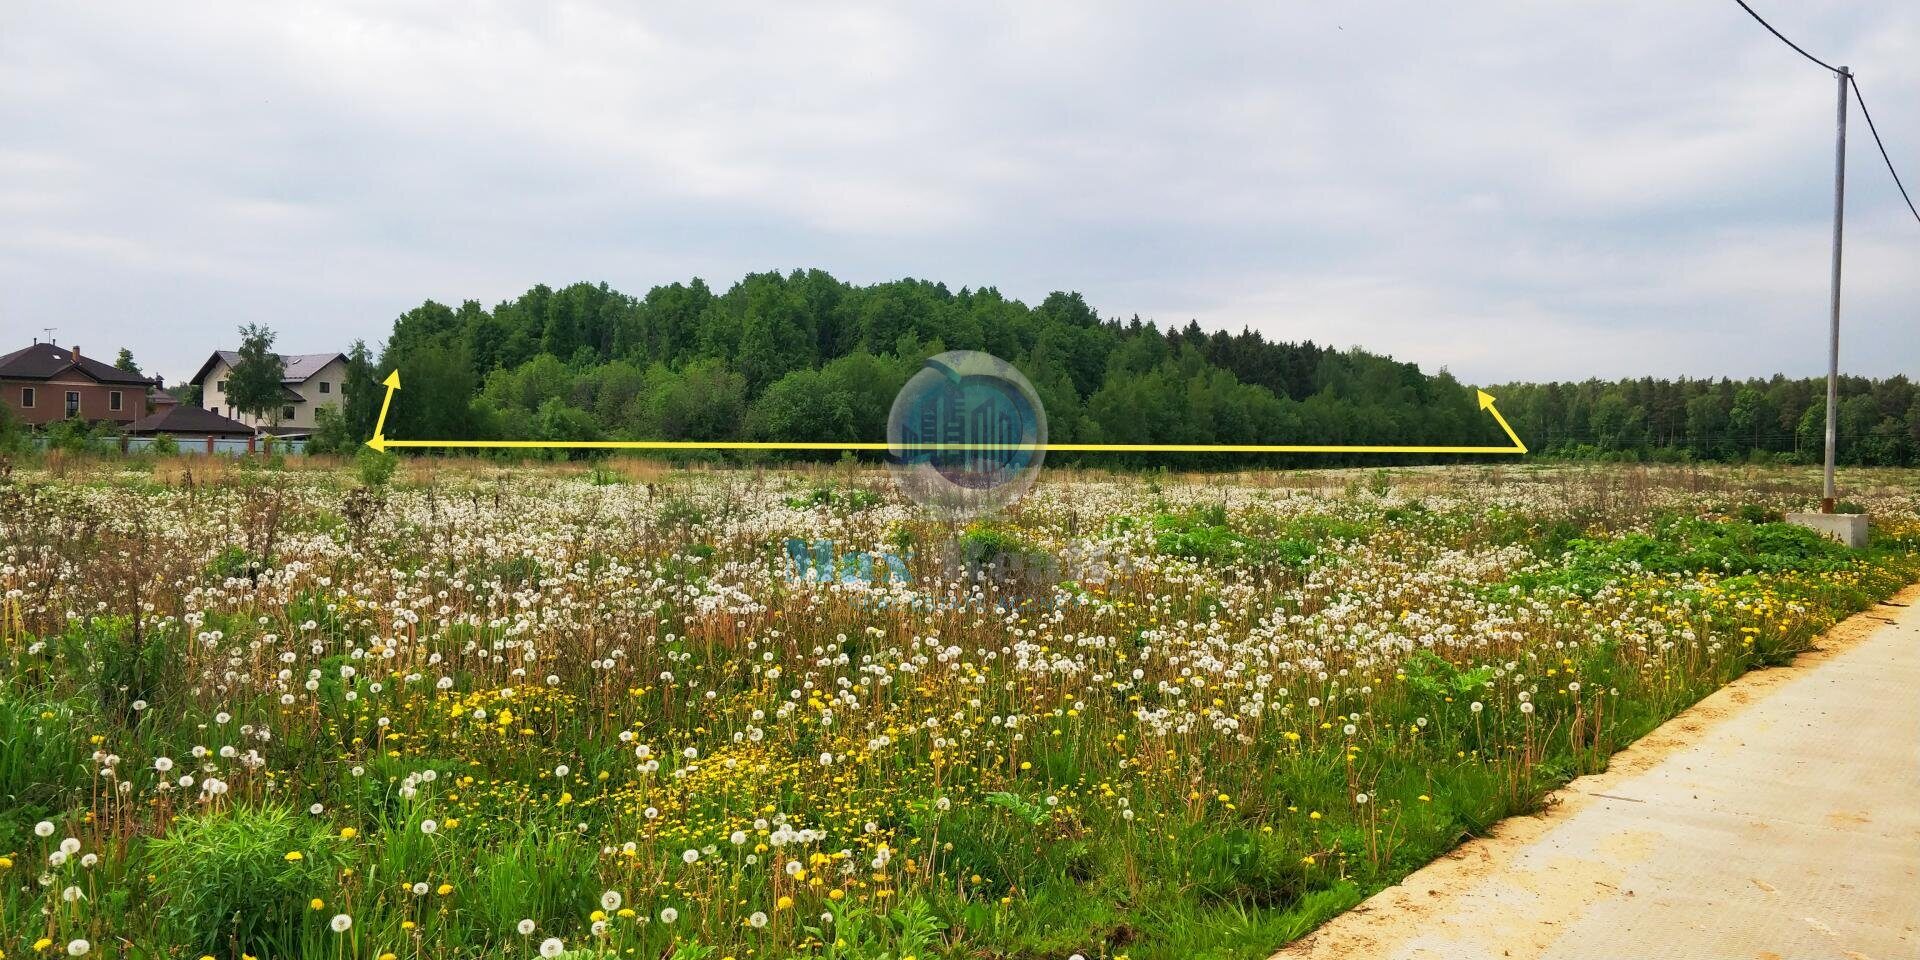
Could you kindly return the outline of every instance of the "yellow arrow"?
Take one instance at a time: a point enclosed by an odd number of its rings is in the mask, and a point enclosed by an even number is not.
[[[374,436],[367,444],[378,450],[393,448],[484,449],[667,450],[762,450],[817,451],[856,450],[911,452],[916,451],[1041,449],[1066,452],[1228,453],[1471,454],[1524,454],[1528,450],[1494,405],[1494,398],[1482,390],[1477,393],[1480,408],[1489,411],[1514,445],[1510,446],[1285,444],[1125,444],[1069,443],[1047,444],[942,442],[907,444],[879,442],[807,441],[665,441],[425,440],[387,439],[381,431],[393,392],[400,387],[397,370],[385,382],[389,389]]]
[[[378,451],[384,451],[388,444],[383,432],[386,418],[395,392],[401,388],[400,376],[397,368],[382,382],[387,388],[377,420],[374,435],[366,444]]]
[[[1527,453],[1527,448],[1507,421],[1494,405],[1495,398],[1483,390],[1476,390],[1480,409],[1488,411],[1507,435],[1513,442],[1516,453]]]

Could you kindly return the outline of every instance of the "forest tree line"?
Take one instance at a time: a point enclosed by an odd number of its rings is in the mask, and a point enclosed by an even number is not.
[[[1530,446],[1543,453],[1584,458],[1634,459],[1769,460],[1784,462],[1817,462],[1823,457],[1827,403],[1825,378],[1789,378],[1777,375],[1766,379],[1655,379],[1511,384],[1486,388],[1499,398],[1499,407]],[[1842,376],[1838,385],[1838,460],[1844,464],[1893,466],[1920,464],[1920,391],[1904,374],[1884,379]]]
[[[1261,336],[1100,317],[1078,293],[1055,292],[1032,307],[990,288],[952,290],[942,284],[910,279],[860,286],[811,270],[751,274],[718,294],[700,279],[655,287],[639,298],[600,285],[539,286],[489,309],[471,299],[456,307],[428,301],[398,317],[378,359],[363,343],[352,350],[345,415],[327,418],[317,445],[348,450],[371,435],[385,371],[400,369],[404,385],[385,426],[391,438],[743,440],[880,440],[895,393],[926,357],[950,349],[979,349],[1008,360],[1026,375],[1043,401],[1053,442],[1420,444],[1505,445],[1505,436],[1477,405],[1473,387],[1389,357]],[[1523,439],[1539,454],[1637,459],[1817,459],[1824,428],[1824,381],[1773,380],[1638,380],[1504,385],[1488,388]],[[1853,463],[1908,464],[1920,459],[1920,396],[1905,377],[1844,379],[1841,394],[1842,460]],[[1228,462],[1203,456],[1152,461],[1189,467]],[[1288,458],[1291,463],[1383,462],[1322,456]]]

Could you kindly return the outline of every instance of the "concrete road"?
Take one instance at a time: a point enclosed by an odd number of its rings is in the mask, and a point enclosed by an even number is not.
[[[1920,589],[1913,589],[1839,626],[1791,667],[1755,672],[1733,683],[1615,757],[1607,772],[1573,782],[1541,816],[1512,818],[1282,951],[1280,958],[1380,958],[1386,960],[1521,958],[1749,958],[1753,960],[1913,960],[1920,957],[1920,605]]]

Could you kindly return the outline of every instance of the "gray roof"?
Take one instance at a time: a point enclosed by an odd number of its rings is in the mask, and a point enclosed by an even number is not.
[[[284,367],[282,383],[287,384],[298,384],[310,379],[335,359],[344,359],[344,354],[337,352],[292,355],[286,354],[279,355]],[[229,367],[235,366],[241,357],[237,351],[221,350],[215,352],[189,382],[202,382],[216,360],[224,361]]]

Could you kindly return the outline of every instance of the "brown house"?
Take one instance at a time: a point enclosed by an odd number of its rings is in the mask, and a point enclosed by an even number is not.
[[[251,440],[257,432],[255,428],[204,409],[180,405],[176,403],[132,423],[125,432],[131,436],[156,436],[162,434],[173,436],[178,440],[233,439]]]
[[[0,401],[27,424],[42,425],[67,418],[128,424],[148,414],[148,392],[154,381],[82,355],[79,347],[62,347],[49,343],[38,343],[0,357]]]

